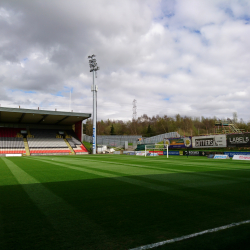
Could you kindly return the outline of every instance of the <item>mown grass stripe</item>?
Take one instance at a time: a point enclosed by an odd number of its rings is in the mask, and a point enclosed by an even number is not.
[[[150,189],[163,192],[167,190],[172,190],[172,189],[165,186],[153,184],[148,182],[143,181],[127,177],[128,176],[120,176],[117,174],[111,173],[107,173],[103,171],[99,170],[94,170],[84,166],[82,167],[70,166],[63,163],[59,163],[54,161],[52,162],[42,159],[44,160],[38,159],[41,161],[55,165],[79,171],[82,171],[88,173],[95,174],[95,175],[107,178],[115,178],[116,180],[131,184]]]
[[[173,169],[168,167],[167,165],[169,165],[170,163],[166,161],[162,161],[160,162],[167,164],[163,167],[158,167],[160,166],[155,167],[149,166],[142,163],[142,161],[139,162],[143,164],[139,164],[141,165],[136,164],[132,164],[120,162],[106,161],[102,161],[90,159],[87,159],[87,161],[90,161],[100,163],[105,163],[119,165],[130,166],[134,166],[142,168],[148,168],[155,169],[168,170],[178,172],[195,172],[192,170],[187,170]],[[190,163],[173,161],[171,164],[178,165],[182,167],[186,167],[188,166],[201,168],[202,167],[204,168],[204,166],[197,166],[194,165],[199,163],[192,162]],[[229,168],[211,167],[210,164],[207,170],[208,170],[212,168],[214,169],[233,170],[239,170],[239,168],[232,168],[234,169],[227,167]],[[157,163],[161,161],[149,161],[152,162]],[[147,163],[149,163],[148,161]],[[247,168],[246,170],[248,170]]]
[[[213,162],[195,161],[192,160],[187,162],[182,161],[182,162],[173,161],[169,161],[167,162],[163,160],[156,160],[153,162],[159,162],[168,163],[173,163],[174,165],[189,166],[197,168],[197,167],[199,168],[203,167],[202,168],[206,166],[210,169],[231,170],[243,170],[250,171],[249,166],[245,166],[241,164],[240,167],[235,167],[235,165],[238,165],[240,164],[233,162],[226,162],[222,160],[217,161],[220,165],[220,167],[216,166],[216,167],[212,165],[217,162]],[[228,166],[228,163],[231,165],[234,165],[232,168],[232,166]],[[223,166],[225,163],[227,166]]]
[[[125,176],[121,176],[120,177],[119,172],[109,171],[100,169],[96,170],[98,169],[93,170],[93,167],[82,166],[81,164],[81,167],[72,166],[72,161],[70,166],[63,163],[57,163],[55,159],[54,158],[53,162],[46,160],[42,159],[44,160],[38,159],[41,161],[52,164],[60,166],[79,171],[82,171],[88,173],[94,174],[98,176],[109,178],[113,178],[121,182],[123,182],[141,187],[152,190],[165,193],[172,196],[178,196],[182,198],[186,198],[188,194],[189,195],[189,199],[193,199],[194,201],[198,198],[200,198],[200,200],[204,200],[204,195],[202,195],[195,193],[195,196],[194,193],[194,188],[184,189],[186,190],[181,190],[185,185],[184,186],[180,184],[171,184],[171,186],[168,185],[168,186],[152,183],[152,179],[151,177],[143,176],[139,176],[140,180],[138,179]],[[189,191],[192,190],[192,192]]]
[[[70,165],[80,165],[80,171],[86,170],[86,167],[89,171],[93,171],[93,167],[97,171],[103,175],[109,174],[114,174],[113,178],[115,178],[119,181],[125,182],[146,188],[166,193],[171,196],[186,198],[196,201],[196,199],[200,199],[208,205],[214,205],[220,202],[220,198],[214,196],[211,192],[203,190],[203,193],[200,192],[200,186],[189,185],[185,182],[180,182],[176,183],[168,180],[161,180],[157,179],[162,175],[149,175],[137,176],[119,177],[122,169],[118,168],[117,171],[111,170],[112,171],[107,170],[103,170],[103,166],[99,164],[99,167],[91,166],[87,167],[87,161],[78,161],[77,163],[74,161],[70,161]],[[220,185],[225,185],[234,184],[239,182],[239,180],[233,178],[223,178],[223,181],[219,177]],[[209,183],[214,184],[213,176],[208,176],[211,177]],[[196,175],[196,173],[191,173],[190,176],[196,176],[200,177],[200,175]],[[53,160],[56,161],[62,161],[61,157]],[[214,201],[212,203],[210,200],[211,197],[214,197]],[[206,201],[203,197],[207,197]],[[152,181],[157,181],[157,184]],[[228,205],[231,202],[227,201]],[[109,175],[110,178],[113,175]],[[202,187],[206,187],[203,184]],[[187,173],[184,174],[187,175]]]
[[[163,171],[166,173],[183,173],[193,175],[209,177],[213,178],[226,179],[226,180],[229,179],[233,180],[237,179],[239,181],[250,181],[250,178],[245,178],[233,176],[224,175],[218,174],[213,171],[210,171],[210,173],[200,172],[195,172],[191,170],[183,170],[175,169],[167,167],[159,167],[143,165],[132,164],[124,163],[118,163],[106,161],[102,161],[90,160],[88,159],[87,161],[99,163],[111,164],[116,165],[121,165],[130,167],[134,167],[141,168],[143,172],[143,175],[147,176],[146,175],[145,171],[143,171],[144,169],[159,170]],[[56,161],[64,161],[63,159],[57,158]],[[98,166],[92,166],[92,168],[100,169],[99,168]],[[72,162],[71,160],[71,164],[75,164],[73,163],[76,162],[75,158]],[[127,173],[129,171],[125,171],[124,173]],[[83,162],[79,160],[79,162],[81,162],[82,163]],[[86,165],[86,160],[84,162]],[[122,172],[120,170],[120,173],[122,173]]]
[[[177,158],[171,159],[162,159],[161,157],[157,158],[149,158],[148,156],[147,160],[144,158],[138,158],[131,156],[129,156],[131,160],[142,163],[141,162],[145,159],[148,163],[154,162],[155,163],[164,163],[168,165],[171,164],[178,165],[183,167],[186,166],[202,168],[206,166],[208,166],[208,168],[219,169],[226,170],[224,169],[236,170],[240,169],[249,171],[250,170],[248,165],[247,164],[243,164],[243,162],[240,164],[237,163],[237,166],[241,166],[239,167],[235,167],[236,162],[228,161],[229,160],[222,161],[224,160],[219,160],[216,162],[220,164],[220,167],[216,166],[217,167],[213,166],[215,162],[211,159],[210,163],[205,160],[207,160],[206,158],[201,160],[199,160],[195,158],[188,158],[187,160],[183,161],[183,157],[182,159],[175,159]],[[128,160],[122,157],[118,160],[122,161]],[[229,166],[228,168],[228,164],[233,165],[234,165],[233,167]],[[127,164],[122,162],[121,162],[118,164]],[[111,158],[108,160],[112,160],[112,157],[108,157]],[[94,160],[87,158],[89,160],[94,161]],[[227,166],[223,166],[225,163]],[[77,157],[73,158],[76,159]],[[115,159],[114,156],[113,159]]]
[[[236,222],[238,223],[233,223],[223,226],[211,229],[206,230],[196,233],[183,236],[172,239],[159,242],[142,246],[131,249],[129,250],[143,250],[152,249],[167,244],[176,242],[192,238],[209,233],[212,233],[228,229],[234,227],[239,226],[245,224],[249,224],[250,222],[250,220],[245,220],[247,221]]]
[[[199,172],[187,171],[171,169],[172,168],[153,167],[146,166],[143,168],[150,169],[157,169],[165,172],[166,173],[174,173],[176,172],[186,174],[190,176],[196,176],[203,177],[207,178],[208,177],[211,179],[218,178],[219,180],[224,179],[228,184],[231,183],[235,183],[243,180],[244,181],[250,181],[250,178],[231,177],[231,176],[215,174],[216,173],[209,173]],[[149,176],[151,177],[147,177],[147,175],[140,166],[139,168],[141,168],[143,172],[143,174],[142,174],[144,178],[156,179],[157,181],[157,176],[161,175],[159,174],[155,173],[155,177]],[[117,172],[125,174],[128,172],[123,170],[119,168]],[[128,168],[129,167],[137,168],[137,165],[129,164]],[[101,167],[93,166],[90,168],[101,169],[99,168]],[[76,162],[76,161],[71,162],[71,164],[77,163]],[[161,182],[165,182],[167,181],[161,180]],[[101,161],[103,162],[101,163],[107,163],[105,162]],[[188,185],[186,185],[184,186],[188,187]],[[85,160],[85,164],[86,166],[86,162]],[[229,181],[226,180],[231,180]]]
[[[79,241],[79,235],[87,238],[92,236],[95,238],[108,238],[103,230],[95,223],[90,220],[84,215],[80,213],[73,207],[67,203],[61,198],[53,193],[37,180],[28,174],[11,161],[5,158],[2,158],[5,163],[24,190],[26,192],[33,202],[46,217],[51,224],[57,232],[61,239],[62,248],[65,249],[71,248],[74,249]],[[77,229],[79,230],[77,234],[75,233]],[[74,228],[71,226],[74,225]]]

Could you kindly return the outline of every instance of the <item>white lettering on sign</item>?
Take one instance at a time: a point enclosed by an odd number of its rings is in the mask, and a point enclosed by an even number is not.
[[[195,140],[195,144],[197,147],[204,146],[213,146],[214,144],[214,140],[212,139],[205,139],[203,140]]]
[[[245,144],[249,142],[249,137],[244,137],[246,138],[242,137],[236,137],[232,138],[229,138],[230,143],[235,144],[240,144],[245,143]]]

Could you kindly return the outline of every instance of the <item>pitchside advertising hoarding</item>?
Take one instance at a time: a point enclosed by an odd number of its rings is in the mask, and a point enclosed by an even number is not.
[[[228,147],[250,147],[250,133],[245,133],[243,134],[228,134],[227,137],[227,143]]]
[[[240,155],[234,155],[233,160],[249,160],[250,162],[250,156]]]
[[[169,146],[170,150],[172,148],[191,148],[192,144],[192,142],[191,137],[185,137],[183,138],[169,138],[165,140],[165,143]]]
[[[250,152],[241,152],[239,151],[233,152],[229,151],[231,152],[224,152],[224,154],[229,156],[230,157],[234,157],[236,155],[250,156]]]
[[[226,135],[224,134],[220,134],[222,135],[218,135],[200,136],[196,136],[192,137],[192,144],[193,148],[217,148],[226,147],[227,145]]]
[[[215,154],[214,159],[230,159],[228,155],[216,155]]]
[[[159,155],[167,155],[167,151],[161,151],[153,150],[155,151],[150,150],[149,153],[157,153]],[[179,151],[168,151],[168,154],[171,155],[180,155]]]

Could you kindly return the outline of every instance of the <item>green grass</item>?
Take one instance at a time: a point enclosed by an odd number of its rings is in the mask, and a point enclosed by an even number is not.
[[[217,160],[200,157],[177,157],[171,156],[168,160],[165,156],[153,157],[148,157],[117,155],[86,155],[84,156],[56,156],[0,158],[0,249],[127,249],[178,237],[225,225],[250,219],[250,166],[247,161]],[[191,239],[162,246],[156,249],[249,249],[250,242],[250,223],[218,232],[204,235]]]
[[[82,142],[83,144],[89,152],[92,151],[92,143],[91,143],[84,141]]]

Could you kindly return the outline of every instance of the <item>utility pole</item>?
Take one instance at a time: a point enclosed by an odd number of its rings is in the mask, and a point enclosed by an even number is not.
[[[93,72],[93,85],[91,86],[91,90],[93,93],[93,140],[92,153],[95,154],[96,154],[96,131],[97,113],[97,92],[98,88],[96,84],[95,86],[94,78],[97,77],[97,73],[96,71],[100,69],[97,64],[94,53],[92,56],[88,56],[89,60],[90,72]]]
[[[137,118],[137,104],[136,106],[137,102],[134,98],[133,103],[133,120],[136,120]]]

